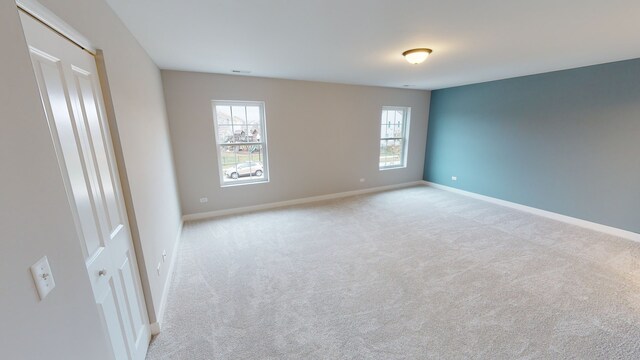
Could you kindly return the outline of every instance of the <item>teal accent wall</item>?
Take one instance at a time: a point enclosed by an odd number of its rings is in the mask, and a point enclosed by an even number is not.
[[[631,60],[432,91],[424,179],[428,181],[602,224],[640,233],[640,59]],[[457,176],[457,181],[452,181],[452,176]]]

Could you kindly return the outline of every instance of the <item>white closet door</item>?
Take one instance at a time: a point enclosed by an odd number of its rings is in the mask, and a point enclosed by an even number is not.
[[[149,324],[118,175],[114,160],[113,152],[94,56],[80,48],[31,17],[21,12],[21,16],[43,104],[55,144],[60,165],[80,236],[87,269],[97,305],[102,316],[105,335],[109,338],[115,359],[141,360],[145,358],[150,338]]]

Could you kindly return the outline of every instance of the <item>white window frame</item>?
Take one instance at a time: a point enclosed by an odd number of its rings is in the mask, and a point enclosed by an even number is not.
[[[265,103],[264,101],[246,101],[224,100],[212,100],[213,121],[215,136],[215,141],[218,163],[217,169],[219,173],[220,187],[229,187],[265,183],[269,183],[268,149]],[[224,180],[225,176],[222,161],[222,147],[230,145],[220,141],[218,130],[218,123],[216,106],[256,106],[260,108],[261,120],[260,125],[261,127],[260,142],[241,143],[249,145],[260,145],[263,150],[263,179],[253,179],[250,177],[246,179],[238,180],[231,182]]]
[[[380,166],[380,151],[379,151],[377,160],[379,169],[380,171],[407,168],[408,149],[410,125],[410,119],[411,107],[405,106],[383,106],[380,112],[380,120],[378,124],[380,132],[378,143],[378,147],[380,150],[380,142],[384,140],[402,140],[403,144],[401,158],[401,164],[399,165]],[[399,111],[399,110],[403,111],[403,124],[402,137],[389,137],[383,138],[381,129],[382,123],[381,118],[385,111]]]

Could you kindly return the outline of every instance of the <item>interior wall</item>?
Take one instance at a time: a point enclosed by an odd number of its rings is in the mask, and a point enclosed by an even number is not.
[[[422,179],[429,104],[429,91],[397,89],[349,85],[163,70],[162,74],[183,214],[192,214],[281,201],[420,180]],[[215,140],[211,100],[248,100],[265,102],[270,182],[221,188]],[[383,105],[411,106],[410,132],[407,168],[379,171],[378,166],[381,109]],[[208,203],[199,203],[201,197],[208,197]]]
[[[432,96],[424,178],[429,181],[602,224],[640,233],[640,141],[640,59],[638,59],[434,91]],[[452,176],[457,176],[457,181],[452,181]]]
[[[160,73],[157,67],[104,0],[40,0],[39,2],[88,39],[97,48],[102,50],[110,87],[110,92],[124,163],[125,175],[129,180],[130,198],[136,223],[132,224],[133,237],[139,238],[144,262],[141,271],[149,277],[145,287],[151,298],[146,299],[150,309],[150,318],[153,323],[157,317],[168,278],[169,262],[162,263],[162,252],[167,251],[167,259],[171,259],[181,222],[179,204]],[[161,263],[160,276],[156,271],[156,266]],[[30,106],[41,106],[39,101]]]
[[[88,353],[92,359],[108,359],[109,349],[100,326],[100,320],[81,252],[80,241],[77,235],[47,122],[42,108],[35,78],[15,4],[12,0],[1,0],[0,5],[0,64],[0,108],[2,112],[0,120],[0,202],[1,206],[0,225],[2,232],[0,247],[0,353],[1,359],[86,359]],[[28,268],[45,254],[47,256],[57,285],[44,300],[40,302]]]

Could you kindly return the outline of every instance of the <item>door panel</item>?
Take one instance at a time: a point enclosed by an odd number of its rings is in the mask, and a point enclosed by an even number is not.
[[[97,303],[101,311],[101,315],[106,325],[106,326],[113,351],[116,359],[131,359],[130,355],[124,334],[122,324],[120,320],[120,312],[117,305],[118,301],[114,289],[114,285],[110,280],[107,284],[108,286],[102,297],[97,299]]]
[[[122,222],[122,218],[117,205],[117,193],[114,187],[114,183],[118,179],[112,179],[110,168],[116,164],[112,164],[108,156],[108,149],[103,135],[106,131],[102,126],[104,119],[101,119],[100,112],[96,105],[97,96],[96,91],[98,84],[95,84],[91,77],[84,74],[77,73],[76,80],[79,91],[80,103],[84,116],[87,120],[90,139],[93,149],[95,149],[95,161],[98,165],[100,185],[105,203],[105,211],[107,215],[108,229],[109,234],[113,233]]]
[[[135,279],[132,266],[132,261],[127,253],[127,257],[124,259],[124,263],[120,266],[119,271],[120,281],[122,285],[124,295],[126,298],[125,304],[127,304],[127,314],[129,318],[130,329],[133,338],[137,343],[140,332],[145,325],[144,320],[140,315],[141,311],[139,304],[137,303],[138,295],[135,288]]]
[[[66,83],[62,64],[59,59],[52,57],[32,48],[31,52],[37,80],[41,93],[45,110],[53,136],[58,138],[59,156],[63,156],[65,170],[68,180],[77,209],[81,231],[84,236],[83,248],[86,261],[95,256],[103,245],[103,238],[93,214],[91,198],[85,176],[84,164],[81,159],[82,149],[78,146],[79,142],[78,131],[75,125],[73,112],[70,108],[70,104],[74,95]]]
[[[91,76],[89,69],[85,70],[80,68],[76,64],[72,64],[70,73],[71,77],[70,82],[70,87],[76,91],[75,104],[72,104],[76,118],[76,124],[78,131],[78,136],[83,152],[87,180],[90,185],[94,212],[100,227],[101,235],[102,239],[108,239],[110,234],[108,219],[105,206],[105,202],[100,181],[100,176],[96,154],[98,150],[95,148],[90,135],[90,119],[86,115],[85,108],[80,89],[79,82],[81,78]]]
[[[150,338],[149,324],[137,265],[113,153],[108,125],[104,113],[104,106],[94,57],[24,13],[20,13],[25,32],[43,104],[51,132],[85,258],[85,262],[97,305],[102,317],[104,332],[112,345],[114,359],[143,360],[146,354]]]

